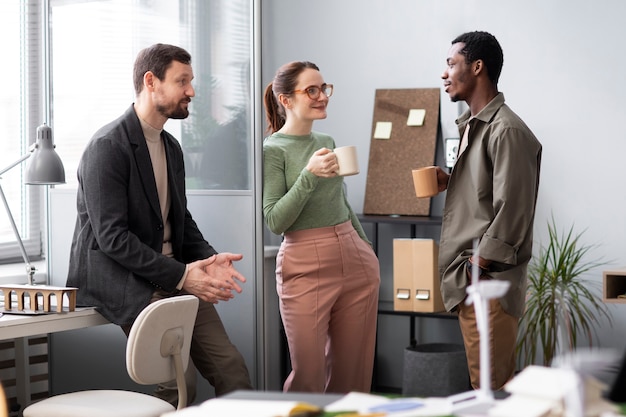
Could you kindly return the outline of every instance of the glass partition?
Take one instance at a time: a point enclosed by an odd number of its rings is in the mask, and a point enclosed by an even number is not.
[[[185,154],[188,189],[217,190],[250,190],[252,182],[252,134],[251,93],[252,61],[251,1],[244,0],[51,0],[53,116],[57,149],[65,164],[68,184],[76,186],[76,168],[84,146],[97,129],[121,115],[133,101],[132,66],[139,50],[154,43],[170,43],[183,47],[191,53],[196,95],[190,107],[190,116],[182,121],[170,120],[164,128],[181,141]]]

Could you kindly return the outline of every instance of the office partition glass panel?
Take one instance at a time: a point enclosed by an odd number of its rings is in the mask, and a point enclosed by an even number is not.
[[[51,0],[53,116],[57,149],[65,164],[68,184],[75,186],[77,164],[86,143],[98,128],[121,115],[134,100],[132,69],[135,57],[142,48],[158,42],[176,44],[191,52],[195,79],[193,83],[196,93],[190,107],[190,116],[182,121],[170,120],[164,128],[181,141],[185,154],[188,189],[223,190],[249,190],[252,184],[251,43],[251,1],[245,0]]]

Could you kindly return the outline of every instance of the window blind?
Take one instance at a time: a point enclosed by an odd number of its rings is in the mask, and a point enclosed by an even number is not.
[[[42,66],[43,46],[41,30],[41,6],[37,0],[6,0],[0,3],[0,31],[3,41],[4,63],[0,68],[0,76],[5,82],[0,92],[0,135],[3,145],[0,154],[0,168],[8,167],[26,153],[28,148],[36,139],[36,129],[43,121],[42,88]],[[28,160],[3,174],[0,182],[27,253],[31,261],[38,259],[42,252],[42,237],[41,233],[43,194],[44,187],[24,185],[23,177]],[[9,214],[3,205],[0,209],[0,262],[21,261],[22,256],[9,220]]]

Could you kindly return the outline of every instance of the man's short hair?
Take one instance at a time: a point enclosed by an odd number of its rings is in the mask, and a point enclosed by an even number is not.
[[[479,31],[465,33],[455,38],[452,42],[453,45],[461,42],[465,44],[459,53],[465,56],[466,63],[469,64],[479,59],[483,61],[487,69],[488,76],[494,85],[497,85],[502,70],[503,62],[503,52],[499,43],[495,37],[487,32]]]
[[[172,45],[157,43],[140,51],[136,59],[134,66],[133,80],[136,95],[140,94],[143,88],[143,78],[146,72],[150,71],[160,80],[164,80],[166,71],[171,65],[174,60],[187,65],[191,64],[191,55],[185,49]]]

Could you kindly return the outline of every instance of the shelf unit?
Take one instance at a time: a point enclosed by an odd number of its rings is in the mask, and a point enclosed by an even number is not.
[[[378,242],[378,238],[379,224],[408,224],[411,228],[411,238],[416,238],[416,232],[417,226],[426,226],[441,227],[442,219],[440,216],[410,216],[388,215],[378,215],[356,214],[362,224],[365,223],[369,223],[373,224],[373,232],[372,241],[375,253],[379,253]]]
[[[372,233],[370,237],[375,252],[379,255],[379,226],[382,224],[397,224],[410,226],[410,238],[418,238],[417,227],[433,227],[440,228],[442,223],[442,218],[439,216],[409,216],[387,215],[378,215],[356,214],[363,225],[368,224],[372,224]],[[402,311],[394,310],[393,301],[379,301],[378,315],[399,316],[404,316],[409,318],[409,346],[414,347],[418,344],[416,333],[416,318],[432,318],[458,320],[456,313],[440,312],[435,313],[427,312]],[[384,392],[389,390],[390,387],[382,387],[378,382],[376,366],[375,367],[373,386],[374,391]],[[381,280],[386,278],[381,276]],[[378,349],[378,339],[377,341],[377,351]]]
[[[380,224],[404,224],[410,226],[410,235],[412,238],[417,237],[417,226],[441,227],[441,217],[403,216],[389,216],[356,214],[362,224],[372,224],[373,228],[372,234],[370,237],[375,251],[378,255],[378,233]],[[409,329],[409,343],[411,347],[417,345],[416,334],[416,318],[422,317],[431,318],[457,319],[456,314],[447,313],[443,312],[437,313],[413,312],[409,311],[397,311],[393,309],[393,302],[387,301],[380,301],[378,308],[378,315],[401,316],[408,317],[410,322]],[[280,345],[282,361],[279,372],[279,380],[284,381],[291,369],[289,358],[289,350],[281,321],[280,326],[281,339]],[[378,383],[375,370],[372,390],[380,392],[394,392],[395,387],[383,387]],[[266,274],[273,277],[274,264]],[[272,280],[271,288],[275,287],[275,281]]]
[[[373,226],[372,244],[375,252],[379,254],[379,244],[378,237],[380,224],[403,224],[410,225],[410,238],[417,238],[417,226],[441,227],[442,219],[440,216],[409,216],[387,215],[376,215],[356,214],[361,223],[371,223]],[[437,313],[418,312],[406,311],[398,311],[393,309],[393,302],[387,301],[380,301],[379,306],[378,313],[382,315],[395,315],[408,316],[410,320],[410,337],[409,342],[412,347],[416,346],[417,342],[415,334],[415,318],[420,317],[456,319],[456,314],[446,313],[447,312]]]
[[[626,303],[626,267],[621,269],[603,272],[603,301],[606,303]]]

